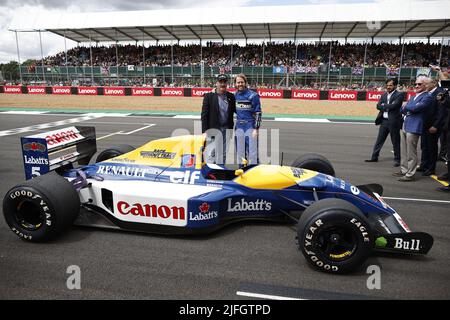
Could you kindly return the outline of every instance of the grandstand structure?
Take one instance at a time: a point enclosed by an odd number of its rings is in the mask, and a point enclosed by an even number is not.
[[[205,8],[117,12],[71,13],[38,15],[34,18],[15,16],[8,29],[16,34],[18,59],[20,64],[20,43],[17,35],[21,32],[50,32],[88,47],[90,55],[83,66],[69,66],[66,47],[65,62],[56,66],[45,65],[43,53],[41,63],[32,68],[21,66],[20,71],[21,82],[77,82],[83,84],[111,83],[124,85],[136,83],[154,85],[163,83],[171,85],[182,83],[186,86],[202,86],[210,84],[217,73],[246,73],[254,84],[277,86],[301,86],[314,82],[328,85],[332,83],[364,83],[383,79],[387,76],[396,76],[405,83],[410,83],[420,70],[402,67],[405,45],[410,39],[421,40],[426,43],[439,43],[439,51],[433,64],[440,64],[444,56],[448,59],[450,28],[450,1],[380,1],[372,3],[348,4],[320,4],[285,6],[269,6],[210,9]],[[292,54],[293,59],[298,57],[297,44],[307,41],[329,45],[328,61],[323,61],[319,68],[308,69],[287,67],[282,65],[238,66],[233,64],[235,43],[258,42],[262,43],[261,54],[263,62],[267,43],[278,41],[289,41],[295,44],[295,50]],[[373,68],[334,67],[331,62],[335,40],[344,43],[356,40],[365,43],[363,66],[366,66],[367,47],[377,41],[397,42],[401,47],[400,68],[392,71],[389,65]],[[122,66],[116,65],[94,66],[92,48],[105,44],[115,46],[116,62],[121,43],[133,43],[142,47],[142,64]],[[221,66],[203,64],[202,49],[204,44],[209,41],[229,44],[229,65]],[[175,66],[173,58],[173,47],[182,43],[198,43],[200,47],[199,58],[200,63],[187,66]],[[171,61],[165,66],[145,66],[146,48],[145,43],[157,46],[163,44],[171,46]]]

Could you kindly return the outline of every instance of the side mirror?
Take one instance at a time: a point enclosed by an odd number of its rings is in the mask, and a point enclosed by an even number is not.
[[[235,175],[238,176],[242,176],[244,174],[244,170],[242,169],[237,169],[239,170],[235,170]]]

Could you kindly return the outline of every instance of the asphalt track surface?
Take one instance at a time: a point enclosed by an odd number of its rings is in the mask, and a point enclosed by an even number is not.
[[[339,176],[355,184],[378,183],[384,185],[384,197],[403,198],[399,200],[387,200],[400,214],[413,230],[427,232],[434,236],[434,246],[427,256],[403,256],[388,254],[379,254],[369,259],[362,270],[354,274],[340,276],[321,273],[311,269],[295,245],[295,227],[264,223],[244,223],[229,227],[210,236],[184,237],[156,236],[74,226],[65,234],[50,243],[32,244],[21,240],[9,230],[3,218],[0,218],[0,299],[245,299],[252,297],[315,299],[450,299],[450,195],[434,191],[440,183],[428,177],[421,177],[414,183],[400,183],[393,176],[391,144],[387,141],[378,163],[367,164],[362,161],[369,157],[378,129],[372,124],[342,123],[305,123],[265,121],[264,128],[280,130],[280,148],[284,155],[284,164],[290,164],[298,155],[309,152],[321,153],[331,160]],[[78,124],[96,126],[99,150],[118,144],[130,144],[138,146],[150,140],[170,136],[175,128],[185,128],[192,131],[194,120],[156,117],[116,117],[102,116]],[[47,129],[0,137],[0,194],[2,199],[8,189],[24,180],[19,141],[20,136],[51,130]],[[21,115],[0,113],[0,131],[80,117],[74,114],[56,115]],[[81,268],[81,290],[69,290],[66,285],[67,267],[75,264]],[[369,290],[366,285],[369,275],[365,272],[368,265],[378,265],[381,269],[381,289]],[[425,199],[438,201],[425,202],[406,199]],[[443,173],[443,164],[439,163],[438,171]]]

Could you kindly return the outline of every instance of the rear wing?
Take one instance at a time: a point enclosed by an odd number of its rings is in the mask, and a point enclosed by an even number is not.
[[[81,165],[87,165],[96,151],[96,136],[94,127],[76,126],[60,129],[31,136],[21,137],[22,154],[26,179],[28,180],[32,178],[49,172],[69,164],[76,162]]]

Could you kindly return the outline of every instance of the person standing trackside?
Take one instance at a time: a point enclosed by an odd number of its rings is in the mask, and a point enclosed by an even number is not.
[[[237,160],[241,167],[244,159],[248,160],[248,164],[259,164],[258,149],[258,137],[262,114],[259,94],[247,88],[248,83],[245,74],[240,74],[235,77],[235,86],[237,90],[235,94],[236,102],[236,113],[237,115],[235,131]]]
[[[438,104],[437,95],[445,90],[440,87],[439,88],[437,79],[433,79],[428,83],[427,90],[432,98],[432,102],[429,107],[424,110],[424,115],[423,132],[421,140],[421,147],[422,151],[421,164],[417,171],[423,171],[422,176],[429,176],[435,174],[436,164],[438,157],[438,141],[446,120],[446,112],[445,108],[440,108]]]
[[[402,112],[404,115],[404,120],[403,127],[400,133],[401,139],[401,171],[393,173],[394,176],[401,177],[399,181],[405,182],[414,181],[418,163],[417,146],[419,139],[423,131],[423,124],[424,110],[432,105],[432,96],[426,91],[427,85],[430,81],[429,77],[420,76],[416,79],[415,88],[416,95],[410,98],[406,105],[402,107]]]
[[[390,135],[392,144],[394,149],[394,167],[398,167],[400,164],[400,133],[402,122],[401,109],[404,98],[404,93],[397,91],[398,79],[388,79],[386,82],[386,92],[381,96],[377,106],[379,113],[375,121],[375,124],[380,126],[377,139],[373,149],[371,159],[364,161],[367,162],[377,162],[379,157],[380,152],[386,140],[388,135]]]
[[[231,134],[227,138],[227,130],[232,130],[234,126],[234,114],[236,111],[236,101],[234,95],[227,91],[228,85],[228,77],[221,73],[217,78],[216,87],[213,92],[209,92],[204,95],[201,114],[202,132],[206,139],[205,158],[205,163],[226,164],[226,154],[228,147],[228,141]]]

